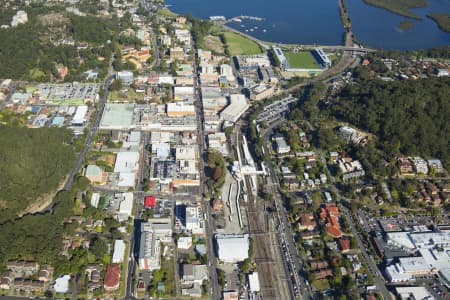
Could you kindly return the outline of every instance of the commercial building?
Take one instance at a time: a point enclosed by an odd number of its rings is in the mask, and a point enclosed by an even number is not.
[[[121,71],[116,73],[116,80],[121,80],[124,85],[128,85],[127,86],[132,84],[134,80],[134,77],[133,72],[129,71]]]
[[[139,168],[139,152],[119,152],[116,157],[116,160],[114,168],[114,173],[119,173],[119,179],[118,186],[124,188],[131,187],[135,187],[136,174]]]
[[[218,234],[215,236],[217,244],[217,251],[219,259],[223,262],[228,263],[237,263],[244,260],[248,258],[249,242],[249,238],[248,234],[232,234],[228,235],[224,234]]]
[[[273,51],[275,54],[280,64],[280,68],[285,69],[291,68],[290,67],[290,65],[281,48],[273,46]]]
[[[88,106],[84,105],[81,105],[77,107],[76,112],[72,119],[71,124],[73,126],[84,126],[86,123],[87,122],[86,115],[88,111]]]
[[[141,226],[141,232],[152,232],[157,236],[155,237],[163,243],[170,243],[172,240],[172,222],[170,218],[150,218],[146,223],[142,223]]]
[[[186,104],[183,102],[176,102],[174,103],[167,103],[166,108],[167,116],[172,117],[195,116],[195,106],[192,104]]]
[[[427,287],[419,286],[409,286],[405,287],[396,287],[395,290],[397,294],[400,298],[402,300],[408,300],[412,299],[417,300],[435,300],[436,298],[430,294],[430,292],[425,288]]]
[[[208,277],[208,270],[206,265],[183,264],[182,267],[182,272],[181,285],[186,288],[187,287],[197,284],[197,285],[201,285]]]
[[[235,62],[238,67],[240,71],[252,71],[256,70],[260,67],[268,67],[271,65],[270,60],[266,54],[258,54],[256,55],[243,55],[234,57]]]
[[[115,240],[114,245],[114,247],[112,261],[113,264],[118,263],[122,263],[124,259],[126,246],[123,240]]]
[[[186,230],[191,233],[199,235],[204,234],[205,229],[204,226],[204,221],[202,217],[200,212],[200,208],[196,206],[187,206],[185,210],[185,222]]]
[[[257,272],[254,272],[249,274],[248,273],[249,291],[253,293],[257,293],[261,291],[260,284],[258,274]]]
[[[119,222],[127,221],[131,216],[132,215],[133,199],[134,197],[132,192],[126,192],[128,193],[124,193],[116,195],[116,198],[119,202],[119,208],[117,218]]]
[[[222,120],[230,122],[235,123],[245,111],[249,108],[249,104],[245,96],[241,94],[233,94],[231,95],[230,96],[230,104],[220,113],[220,117]]]
[[[282,136],[276,136],[274,139],[275,143],[275,147],[278,154],[285,154],[290,152],[291,150],[290,146],[287,143],[284,137]]]
[[[161,265],[161,241],[157,238],[156,233],[143,223],[141,226],[141,233],[139,254],[139,258],[138,262],[140,270],[146,270],[150,271],[160,269]]]
[[[180,249],[188,249],[192,247],[192,237],[188,236],[189,237],[180,237],[177,242],[177,248]]]
[[[316,48],[312,53],[315,58],[320,65],[324,68],[328,68],[331,67],[332,62],[321,48]]]
[[[104,130],[127,130],[133,127],[134,104],[120,104],[106,103],[100,124],[99,129]]]

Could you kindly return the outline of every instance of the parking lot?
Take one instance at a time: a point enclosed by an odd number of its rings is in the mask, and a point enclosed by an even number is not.
[[[38,88],[40,96],[40,100],[45,104],[50,105],[65,105],[69,104],[73,105],[78,104],[82,104],[88,101],[95,101],[98,96],[100,84],[85,84],[69,83],[67,84],[40,84]]]

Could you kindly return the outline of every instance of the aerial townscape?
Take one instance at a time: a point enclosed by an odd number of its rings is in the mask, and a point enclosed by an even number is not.
[[[222,300],[405,299],[426,300],[450,298],[450,3],[431,0],[364,0],[304,1],[282,0],[277,3],[258,1],[164,0],[2,0],[0,11],[0,300],[41,299],[205,299]],[[298,27],[306,19],[315,26]],[[280,5],[287,14],[280,17]]]

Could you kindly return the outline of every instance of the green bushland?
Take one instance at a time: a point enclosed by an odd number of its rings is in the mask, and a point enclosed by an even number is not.
[[[207,154],[207,165],[205,168],[205,174],[208,178],[207,183],[210,189],[216,191],[214,192],[219,192],[225,182],[226,170],[225,161],[222,155],[218,152],[214,150],[209,150]]]
[[[74,164],[75,158],[74,150],[71,144],[72,134],[68,129],[60,128],[50,128],[34,129],[4,126],[0,128],[0,174],[0,188],[1,192],[0,197],[0,223],[14,218],[17,214],[25,209],[41,196],[55,190],[69,172]]]
[[[332,113],[337,119],[346,121],[377,136],[379,143],[377,147],[383,150],[386,159],[401,153],[409,155],[421,155],[425,158],[436,157],[442,159],[448,168],[450,160],[450,131],[448,119],[450,112],[450,103],[447,98],[450,93],[450,78],[434,78],[415,80],[386,82],[372,79],[366,70],[362,68],[354,74],[357,75],[356,84],[345,86],[331,108]]]
[[[431,13],[426,15],[428,17],[437,23],[438,27],[443,31],[448,32],[450,32],[450,14],[440,13]]]
[[[64,66],[68,68],[68,74],[63,80],[67,82],[83,80],[83,72],[92,69],[99,69],[100,79],[107,75],[109,59],[113,51],[117,51],[119,45],[130,46],[140,45],[136,38],[128,38],[119,35],[119,22],[122,30],[132,27],[130,13],[125,14],[120,20],[116,17],[109,18],[90,15],[82,16],[73,15],[65,11],[64,7],[33,3],[27,7],[20,7],[27,12],[29,20],[26,24],[11,28],[0,28],[0,78],[8,78],[41,82],[45,82],[59,78],[58,69]],[[11,14],[7,11],[0,14],[1,25]],[[76,45],[62,45],[57,43],[71,38]],[[77,44],[87,42],[90,46],[85,49],[77,49]]]
[[[255,42],[237,33],[228,31],[221,33],[221,37],[225,46],[225,51],[228,55],[232,56],[241,55],[250,55],[263,53],[261,47]]]
[[[308,52],[284,52],[285,55],[288,60],[291,67],[294,68],[314,69],[318,69],[319,67],[316,61],[312,55],[311,52],[307,51]]]
[[[419,8],[428,6],[427,0],[362,0],[367,4],[378,7],[383,8],[396,14],[416,19],[422,19],[422,17],[410,11],[410,9],[415,8]]]

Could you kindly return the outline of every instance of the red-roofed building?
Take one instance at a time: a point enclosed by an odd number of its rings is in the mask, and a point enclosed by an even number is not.
[[[113,291],[118,289],[120,284],[120,278],[121,272],[120,265],[118,264],[112,264],[110,265],[109,265],[106,273],[104,279],[104,289],[107,291]]]
[[[342,236],[340,225],[338,218],[340,214],[338,207],[334,204],[326,204],[321,206],[318,213],[321,219],[326,219],[326,225],[327,233],[333,237],[338,238]]]
[[[155,203],[156,199],[154,196],[146,196],[144,200],[144,204],[146,208],[149,207],[155,207]]]
[[[348,252],[351,248],[351,246],[350,239],[344,238],[342,238],[338,240],[338,243],[340,248],[343,253]]]
[[[340,214],[339,210],[335,204],[325,204],[325,209],[327,210],[329,215],[333,215],[337,217],[341,216],[340,215]]]

